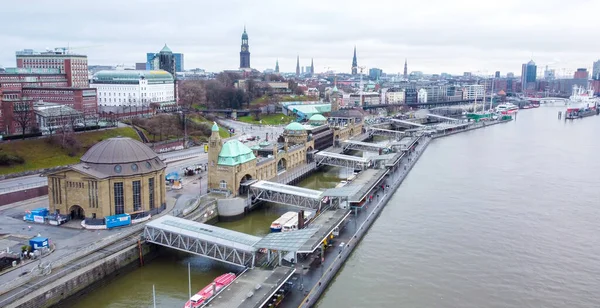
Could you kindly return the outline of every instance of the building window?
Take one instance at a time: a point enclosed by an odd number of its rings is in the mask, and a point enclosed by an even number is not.
[[[141,210],[141,181],[137,180],[139,181],[134,181],[132,182],[133,186],[133,206],[134,212]]]
[[[220,189],[227,189],[227,182],[223,180],[221,180],[220,183]]]
[[[118,183],[114,183],[114,200],[115,214],[124,214],[124,195],[123,184],[124,183],[120,182]]]
[[[88,181],[88,187],[89,203],[89,207],[92,208],[98,208],[98,192],[97,181]]]
[[[62,202],[61,186],[61,182],[59,178],[52,178],[53,188],[52,192],[53,202],[56,204],[61,204]]]
[[[149,188],[149,209],[151,210],[155,208],[155,204],[154,185],[154,178],[149,178],[148,182]]]

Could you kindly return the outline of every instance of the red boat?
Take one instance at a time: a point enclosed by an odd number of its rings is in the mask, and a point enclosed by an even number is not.
[[[216,293],[233,282],[237,276],[233,273],[228,273],[222,275],[218,277],[210,284],[205,287],[196,294],[191,297],[185,304],[184,308],[197,308],[202,306],[209,299]]]

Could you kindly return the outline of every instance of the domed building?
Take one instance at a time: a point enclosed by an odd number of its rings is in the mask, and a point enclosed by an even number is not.
[[[80,159],[80,163],[47,173],[49,202],[50,212],[55,214],[68,215],[73,219],[84,219],[86,225],[104,225],[106,217],[122,214],[132,214],[132,219],[137,219],[158,213],[166,207],[165,173],[166,165],[153,150],[141,142],[130,138],[122,137],[117,137],[104,140],[91,147]]]

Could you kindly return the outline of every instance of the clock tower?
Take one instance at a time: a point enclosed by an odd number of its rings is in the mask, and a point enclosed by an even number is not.
[[[240,56],[240,69],[249,69],[250,67],[250,55],[248,41],[248,36],[246,31],[246,27],[244,25],[244,31],[242,35],[241,47]]]

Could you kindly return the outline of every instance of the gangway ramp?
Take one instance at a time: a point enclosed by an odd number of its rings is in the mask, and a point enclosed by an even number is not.
[[[391,119],[389,120],[395,123],[402,124],[409,126],[421,127],[425,127],[426,125],[421,124],[413,122],[397,119]]]
[[[346,168],[351,168],[355,170],[364,170],[368,168],[371,163],[371,159],[367,158],[354,156],[335,153],[321,151],[317,153],[315,157],[317,164],[317,166],[321,165],[325,165],[341,167]]]
[[[359,141],[351,140],[345,140],[343,141],[344,145],[344,150],[356,150],[363,151],[378,152],[385,149],[390,149],[390,146],[386,144],[379,144]]]
[[[428,117],[430,117],[442,120],[453,122],[457,122],[460,120],[453,118],[444,116],[433,114],[427,114]]]
[[[146,241],[155,244],[191,253],[226,263],[244,267],[254,267],[256,249],[253,245],[260,241],[260,237],[255,236],[210,225],[168,215],[164,215],[146,224],[143,235]]]
[[[384,136],[399,139],[405,136],[410,134],[409,132],[386,129],[377,128],[373,127],[368,127],[367,130],[368,131],[370,135]]]
[[[324,198],[321,191],[283,184],[261,180],[251,185],[250,186],[250,193],[258,200],[266,201],[312,209],[320,209]]]

